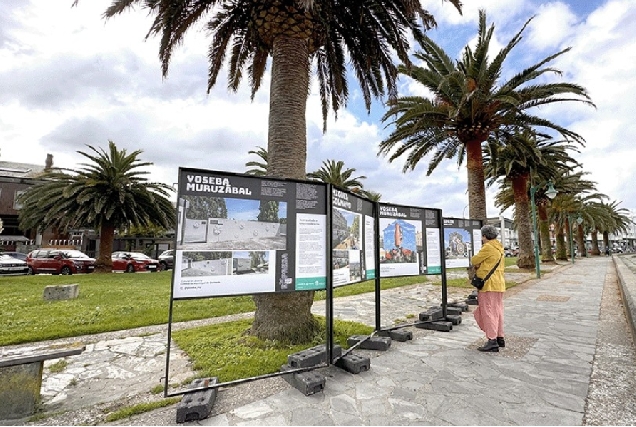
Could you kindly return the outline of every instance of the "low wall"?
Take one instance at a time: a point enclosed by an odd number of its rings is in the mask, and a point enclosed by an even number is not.
[[[626,312],[627,317],[632,329],[633,336],[636,340],[636,255],[630,254],[628,255],[613,255],[612,257],[618,276],[621,293]]]

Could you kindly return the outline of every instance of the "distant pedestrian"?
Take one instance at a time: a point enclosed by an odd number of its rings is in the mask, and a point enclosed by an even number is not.
[[[610,256],[610,250],[608,245],[605,249],[605,252],[606,256]]]
[[[504,332],[504,309],[503,298],[506,288],[504,274],[505,267],[503,246],[496,238],[498,234],[497,229],[491,225],[485,225],[481,230],[482,247],[478,253],[471,258],[471,264],[477,266],[476,275],[481,278],[485,278],[492,270],[492,274],[478,294],[478,306],[474,313],[475,320],[482,331],[486,334],[487,342],[484,346],[478,348],[479,351],[490,352],[498,352],[500,347],[505,347]]]

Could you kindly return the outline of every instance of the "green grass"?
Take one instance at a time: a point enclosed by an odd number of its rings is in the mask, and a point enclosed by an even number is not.
[[[215,325],[211,325],[174,332],[172,336],[177,345],[194,361],[193,367],[201,377],[218,377],[219,382],[225,382],[262,375],[279,371],[281,366],[287,363],[288,355],[301,351],[316,345],[324,344],[326,340],[326,334],[323,329],[311,343],[296,345],[267,340],[265,341],[246,334],[252,324],[252,320],[242,320]],[[368,335],[373,332],[373,327],[354,322],[334,320],[334,344],[338,344],[344,349],[348,348],[347,338],[353,335]],[[324,325],[324,318],[319,322]]]
[[[170,288],[172,275],[169,271],[149,274],[96,274],[65,276],[44,275],[0,277],[0,316],[3,326],[0,330],[0,346],[99,333],[168,323]],[[174,301],[173,322],[195,320],[253,311],[255,307],[251,296],[231,296],[214,298]],[[73,300],[45,301],[43,297],[44,288],[49,285],[61,285],[79,283],[79,297]],[[375,291],[375,280],[334,288],[334,298]],[[385,290],[429,281],[426,276],[408,276],[381,279],[381,289]],[[471,288],[465,279],[449,279],[447,283],[449,287]],[[326,291],[318,291],[315,298],[323,301],[326,297]],[[506,264],[515,262],[516,258],[506,258]]]
[[[49,366],[49,371],[52,373],[60,373],[64,371],[68,365],[67,361],[63,359],[60,360],[54,363]]]
[[[108,415],[105,419],[106,422],[112,422],[123,419],[128,418],[133,416],[177,403],[181,400],[181,397],[174,397],[172,398],[168,398],[157,401],[139,404],[124,408]]]
[[[96,274],[65,276],[41,275],[0,277],[0,317],[4,326],[0,330],[0,345],[15,344],[104,332],[168,323],[171,275],[169,271],[150,274]],[[235,313],[253,311],[255,307],[251,296],[175,301],[173,321],[176,322],[221,316]],[[44,288],[48,285],[61,285],[79,283],[79,297],[73,300],[47,301],[43,299]]]
[[[167,323],[169,311],[171,271],[148,274],[96,274],[65,276],[44,275],[0,277],[0,316],[3,326],[0,330],[0,346],[106,332]],[[250,295],[174,301],[173,322],[194,320],[254,311],[255,305]],[[61,285],[79,283],[79,297],[73,300],[47,301],[43,299],[44,288],[49,285]],[[374,291],[374,280],[357,284],[336,288],[334,296],[344,296]],[[424,276],[382,279],[382,288],[386,289],[426,281]],[[317,292],[316,299],[325,299],[326,292]]]

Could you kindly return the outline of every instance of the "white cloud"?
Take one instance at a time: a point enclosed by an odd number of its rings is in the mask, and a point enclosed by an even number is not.
[[[572,12],[567,4],[560,2],[547,3],[540,6],[529,26],[528,37],[528,41],[531,48],[540,52],[546,49],[557,51],[561,50],[563,41],[567,39],[574,30],[577,23],[577,16]]]

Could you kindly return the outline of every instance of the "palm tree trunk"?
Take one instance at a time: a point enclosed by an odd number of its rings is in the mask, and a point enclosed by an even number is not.
[[[539,220],[539,228],[541,247],[541,262],[550,263],[554,263],[554,255],[552,249],[552,243],[550,239],[550,225],[548,220],[547,209],[545,203],[539,203],[537,207]]]
[[[274,42],[272,53],[272,71],[270,91],[270,103],[268,145],[268,175],[286,178],[304,179],[306,174],[306,104],[309,91],[309,54],[307,41],[297,38],[278,37]],[[311,312],[313,301],[314,291],[279,294],[265,294],[252,296],[257,306],[251,333],[259,338],[298,343],[309,342],[317,333],[319,326]]]
[[[481,143],[484,141],[478,140],[474,140],[466,143],[467,163],[467,181],[469,204],[469,217],[472,219],[482,220],[485,225],[487,217],[485,194],[485,181]]]
[[[100,231],[99,254],[96,260],[96,265],[95,272],[112,273],[112,262],[111,255],[113,251],[114,234],[115,228],[113,223],[104,221],[101,226]]]
[[[578,251],[581,257],[586,257],[587,255],[587,251],[585,243],[585,236],[584,229],[582,225],[578,224],[577,226],[576,235],[576,241],[578,249]]]
[[[301,39],[278,37],[274,43],[272,54],[272,70],[270,92],[268,147],[268,175],[287,178],[306,179],[306,106],[309,90],[309,55],[307,42]]]
[[[567,254],[565,238],[565,233],[564,235],[563,227],[558,227],[556,234],[556,260],[568,260]]]
[[[594,229],[591,233],[592,242],[591,255],[601,255],[598,243],[598,230]]]
[[[530,219],[530,203],[527,188],[528,174],[512,177],[512,183],[515,205],[515,221],[517,225],[517,229],[519,240],[519,253],[517,263],[518,268],[533,268],[535,265],[535,258],[533,250],[532,233],[532,227]]]

